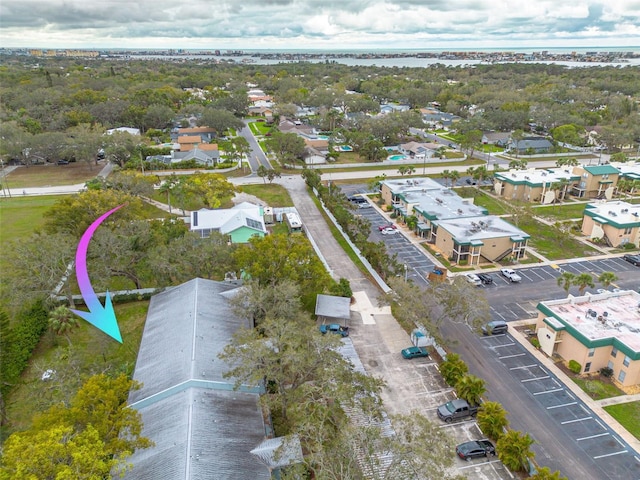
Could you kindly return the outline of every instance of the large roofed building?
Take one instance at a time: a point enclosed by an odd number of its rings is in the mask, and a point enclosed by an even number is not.
[[[234,294],[237,285],[196,278],[152,297],[143,334],[133,379],[143,384],[141,389],[130,393],[129,405],[141,413],[144,426],[142,435],[151,439],[156,445],[148,449],[136,451],[129,460],[134,467],[124,475],[125,480],[176,480],[205,479],[266,480],[271,478],[268,467],[250,452],[268,436],[259,401],[260,387],[244,385],[234,391],[234,379],[225,379],[223,375],[230,367],[217,357],[237,329],[250,326],[235,316],[228,303],[228,297]]]
[[[613,378],[624,387],[628,387],[640,384],[640,294],[633,291],[621,291],[575,297],[571,296],[565,299],[540,302],[537,307],[539,312],[537,320],[537,335],[543,352],[550,356],[559,356],[568,361],[573,360],[581,364],[581,373],[595,373],[605,367],[613,370]]]
[[[629,243],[637,245],[640,243],[640,205],[627,203],[622,201],[590,203],[585,206],[582,226],[582,233],[592,239],[601,239],[605,241],[607,245],[614,247],[619,247]]]
[[[552,169],[537,169],[517,170],[513,169],[506,172],[495,172],[494,177],[494,190],[496,194],[508,200],[516,200],[549,204],[558,198],[563,198],[569,187],[580,180],[580,176],[573,173],[571,168],[566,168]]]

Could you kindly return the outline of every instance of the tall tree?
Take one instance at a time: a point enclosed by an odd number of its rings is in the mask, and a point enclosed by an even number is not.
[[[440,365],[440,372],[447,383],[452,386],[455,386],[461,378],[465,376],[468,372],[468,367],[458,354],[453,353],[449,353],[444,361]]]
[[[202,173],[198,173],[185,178],[184,187],[186,191],[197,197],[207,208],[219,208],[222,204],[233,196],[236,190],[235,186],[231,183],[221,174]]]
[[[568,296],[570,288],[575,284],[576,275],[572,273],[567,271],[563,271],[557,279],[557,285],[564,289]]]
[[[598,282],[604,286],[606,288],[607,288],[612,284],[618,280],[618,277],[612,272],[602,272],[599,276],[598,278]]]
[[[465,374],[455,383],[455,387],[458,397],[465,400],[471,404],[479,405],[483,394],[485,393],[486,389],[484,381],[480,378],[470,374]]]
[[[95,124],[82,123],[67,130],[67,141],[65,149],[68,156],[74,158],[79,162],[84,161],[91,169],[96,164],[98,151],[101,147],[104,140],[104,131],[99,125]]]
[[[574,285],[578,287],[580,295],[583,295],[585,290],[587,287],[594,288],[595,286],[593,276],[587,272],[577,275],[574,281]]]
[[[478,411],[477,418],[478,425],[484,434],[495,440],[499,439],[504,434],[504,430],[508,425],[507,412],[499,402],[487,401],[482,403]]]

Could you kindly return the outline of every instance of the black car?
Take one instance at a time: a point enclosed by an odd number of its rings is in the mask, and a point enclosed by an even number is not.
[[[479,274],[476,274],[480,279],[482,283],[486,285],[493,284],[493,279],[491,275],[482,273],[477,273]]]
[[[624,260],[636,266],[640,266],[640,255],[632,254],[625,254],[623,257]]]
[[[462,459],[468,461],[473,458],[484,457],[488,457],[489,455],[496,456],[496,451],[494,446],[489,440],[479,440],[477,441],[471,441],[461,444],[456,447],[456,454]]]

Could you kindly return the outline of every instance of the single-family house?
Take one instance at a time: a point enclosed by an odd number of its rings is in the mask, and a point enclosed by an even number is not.
[[[197,136],[201,139],[197,143],[209,143],[216,138],[216,131],[214,128],[203,126],[199,127],[178,128],[176,134],[175,140],[182,144],[187,142],[180,142],[181,137],[185,136],[193,138],[193,137]]]
[[[131,127],[116,127],[118,128],[108,129],[105,134],[111,135],[116,132],[127,133],[131,135],[138,136],[141,134],[140,129]]]
[[[250,327],[247,321],[236,316],[228,301],[238,290],[239,284],[197,278],[177,286],[169,288],[151,298],[133,377],[142,387],[129,393],[128,405],[141,414],[143,423],[142,435],[152,440],[155,446],[134,452],[127,460],[133,467],[124,474],[124,480],[193,480],[207,478],[270,480],[270,469],[252,451],[272,435],[264,419],[259,399],[263,386],[244,384],[234,390],[234,380],[223,376],[232,367],[218,357],[238,329]]]
[[[255,236],[263,237],[268,234],[264,220],[264,210],[262,206],[257,205],[247,202],[243,202],[229,209],[202,209],[191,212],[190,219],[190,230],[197,232],[202,238],[206,238],[210,236],[212,232],[218,232],[228,237],[230,243],[246,243],[251,238]]]
[[[534,154],[549,153],[553,146],[551,141],[543,137],[526,137],[521,139],[515,139],[511,138],[508,147],[510,151],[520,154],[527,154],[532,151]]]
[[[410,105],[405,105],[393,103],[389,103],[387,104],[380,104],[380,114],[384,115],[388,114],[393,113],[405,112],[410,110]]]
[[[602,239],[610,246],[615,247],[619,247],[629,243],[637,245],[640,243],[640,205],[636,204],[632,204],[622,201],[611,201],[609,202],[602,202],[588,203],[585,207],[583,215],[582,230],[583,234],[593,239]]]
[[[511,137],[511,132],[506,132],[486,131],[488,132],[483,132],[481,140],[483,144],[491,145],[495,145],[501,147],[505,147],[509,144]]]
[[[402,153],[409,156],[411,159],[420,160],[424,160],[428,158],[431,158],[441,145],[434,143],[424,143],[411,141],[413,142],[403,143],[405,144],[400,144],[398,150]]]
[[[640,294],[630,290],[617,292],[608,292],[540,302],[537,307],[538,313],[536,325],[536,331],[541,350],[550,357],[559,357],[568,361],[573,360],[580,364],[582,374],[595,373],[606,367],[613,372],[612,379],[622,387],[632,387],[640,385],[640,316],[637,311],[640,300]]]

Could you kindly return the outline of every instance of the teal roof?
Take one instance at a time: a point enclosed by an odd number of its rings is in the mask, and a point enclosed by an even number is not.
[[[601,165],[597,166],[586,166],[582,167],[588,172],[593,175],[614,174],[619,174],[620,172],[618,169],[610,165]]]

